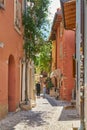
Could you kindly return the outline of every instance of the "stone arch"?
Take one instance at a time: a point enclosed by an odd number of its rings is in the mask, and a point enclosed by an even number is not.
[[[8,65],[8,111],[11,112],[15,111],[16,107],[16,98],[15,91],[16,87],[14,86],[16,86],[15,79],[15,63],[14,56],[12,55],[9,56]]]

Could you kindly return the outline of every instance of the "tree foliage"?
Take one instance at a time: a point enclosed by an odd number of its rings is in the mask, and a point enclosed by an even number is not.
[[[44,46],[41,46],[39,54],[37,57],[37,62],[36,67],[37,65],[37,71],[41,72],[45,72],[49,73],[51,69],[51,55],[52,47],[50,42],[46,42],[42,45]]]
[[[48,89],[52,89],[53,86],[54,88],[54,86],[50,77],[49,76],[46,80],[47,87]]]
[[[49,0],[27,0],[26,8],[26,12],[25,10],[23,17],[24,33],[24,40],[25,42],[24,47],[27,60],[28,59],[30,58],[35,61],[36,57],[36,55],[40,50],[40,46],[42,46],[44,41],[43,35],[42,31],[43,33],[45,29],[46,31],[47,18],[46,20],[48,12]]]

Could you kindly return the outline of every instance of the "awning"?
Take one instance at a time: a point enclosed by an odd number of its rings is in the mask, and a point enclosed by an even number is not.
[[[54,70],[52,73],[51,71],[50,78],[56,77],[60,77],[61,73],[61,70],[59,69]]]
[[[60,0],[61,4],[62,11],[63,15],[64,27],[65,29],[74,30],[75,30],[76,26],[76,0]]]

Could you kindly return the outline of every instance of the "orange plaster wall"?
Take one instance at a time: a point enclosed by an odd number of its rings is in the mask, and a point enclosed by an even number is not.
[[[52,64],[51,71],[53,72],[56,68],[56,40],[55,40],[53,41],[52,42]],[[56,83],[56,79],[57,78],[53,77],[51,79],[54,86],[56,87],[57,86]]]
[[[68,30],[70,31],[65,31],[64,35],[65,33],[64,41],[65,45],[65,49],[66,53],[64,59],[65,63],[64,61],[63,65],[65,69],[64,68],[65,77],[66,77],[68,78],[64,79],[65,84],[64,85],[66,89],[65,92],[66,90],[65,94],[66,92],[66,96],[68,100],[71,100],[72,92],[72,90],[75,86],[75,81],[73,77],[73,62],[72,58],[73,60],[73,56],[75,53],[75,33],[76,32],[72,31]]]
[[[15,101],[17,105],[16,106],[19,104],[20,96],[20,59],[23,55],[23,42],[22,27],[21,30],[21,35],[15,30],[14,25],[14,0],[6,0],[5,8],[4,10],[0,9],[0,42],[3,42],[4,43],[4,47],[2,48],[0,48],[0,108],[1,108],[0,110],[2,110],[2,107],[5,106],[4,109],[8,109],[8,63],[9,57],[11,54],[14,58],[15,64],[15,92],[16,90],[15,95],[16,93],[15,97]],[[7,110],[3,110],[4,112],[6,111],[7,113]]]
[[[60,30],[58,26],[57,33],[57,37],[56,35],[57,39],[56,38],[57,42],[57,68],[61,68],[60,69],[63,75],[62,87],[61,85],[60,90],[60,95],[61,99],[67,100],[71,100],[72,94],[72,90],[75,86],[75,82],[73,76],[73,68],[72,57],[74,53],[75,55],[75,32],[73,31],[68,30],[64,30],[63,33],[62,37],[59,36],[60,32],[59,34]],[[60,46],[62,46],[62,56],[60,56]]]
[[[52,41],[52,70],[53,72],[56,68],[56,41],[54,41],[56,40]]]

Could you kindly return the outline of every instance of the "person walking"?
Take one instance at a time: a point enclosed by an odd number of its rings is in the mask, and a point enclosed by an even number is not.
[[[36,82],[36,92],[37,96],[40,96],[40,92],[41,90],[39,81],[37,84]]]
[[[44,81],[43,88],[43,98],[45,98],[46,90],[46,83]]]

